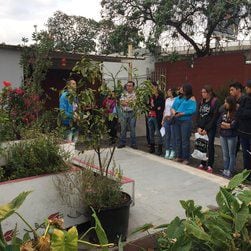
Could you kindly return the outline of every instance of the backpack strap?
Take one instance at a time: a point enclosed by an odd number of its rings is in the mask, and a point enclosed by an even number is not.
[[[214,107],[217,100],[217,97],[213,97],[211,100],[210,105],[212,108]]]

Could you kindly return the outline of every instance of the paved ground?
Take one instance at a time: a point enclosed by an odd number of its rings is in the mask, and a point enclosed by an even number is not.
[[[220,185],[226,185],[228,180],[196,169],[192,167],[184,165],[138,150],[126,147],[122,149],[118,149],[115,154],[115,160],[121,167],[123,171],[123,175],[134,179],[136,183],[135,192],[135,206],[131,207],[129,229],[129,233],[137,227],[147,223],[152,223],[155,225],[167,223],[176,216],[184,216],[184,211],[179,204],[179,200],[184,200],[193,199],[196,203],[205,207],[208,205],[216,205],[215,197]],[[143,235],[137,235],[128,237],[128,241],[136,239]],[[128,183],[126,189],[126,190],[130,188]]]
[[[219,138],[216,137],[215,140],[215,162],[213,167],[214,169],[214,173],[219,174],[223,168],[223,164],[222,151],[220,144]],[[147,152],[148,152],[149,148],[149,147],[146,142],[146,137],[137,137],[138,146],[140,150]],[[242,152],[240,150],[237,155],[236,167],[236,171],[238,172],[242,170],[243,166],[242,156]],[[200,161],[192,158],[190,160],[190,165],[195,167],[199,165],[200,163]],[[193,151],[194,141],[193,137],[191,137],[191,152]]]

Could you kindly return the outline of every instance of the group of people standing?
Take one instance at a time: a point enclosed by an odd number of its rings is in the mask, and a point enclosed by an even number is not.
[[[162,155],[164,147],[164,158],[188,164],[191,156],[190,145],[191,132],[195,131],[201,135],[208,135],[208,142],[207,161],[202,161],[198,167],[210,173],[213,172],[214,159],[215,155],[214,142],[217,132],[219,133],[223,157],[223,175],[229,177],[234,173],[236,162],[236,156],[241,143],[243,155],[243,163],[244,169],[251,169],[251,79],[246,84],[245,90],[247,94],[243,94],[244,87],[237,81],[229,86],[229,96],[226,97],[223,105],[221,105],[211,86],[205,85],[201,90],[201,98],[198,102],[193,95],[192,85],[187,83],[178,88],[171,88],[167,90],[166,96],[160,91],[156,82],[153,82],[153,93],[149,100],[148,106],[149,110],[146,116],[147,140],[150,147],[148,152]],[[126,134],[129,129],[130,133],[131,148],[137,149],[136,132],[136,113],[133,105],[137,99],[134,88],[136,84],[132,81],[127,82],[124,92],[118,101],[114,95],[110,95],[105,98],[102,103],[103,108],[109,113],[116,113],[118,117],[113,120],[108,121],[109,132],[112,143],[116,143],[117,131],[117,122],[119,122],[121,129],[119,140],[118,148],[122,148],[126,146]],[[69,121],[74,118],[74,104],[67,104],[67,91],[60,96],[60,109],[66,111],[70,116],[63,122],[65,126],[69,125]],[[76,83],[70,80],[68,89],[75,88]],[[71,135],[75,132],[68,128],[68,135]]]
[[[161,125],[164,129],[158,126],[156,134],[158,143],[158,149],[157,154],[160,153],[159,149],[164,143],[165,153],[164,157],[167,159],[175,160],[184,164],[189,164],[190,154],[190,138],[193,130],[201,135],[207,135],[208,139],[207,161],[201,161],[198,168],[206,171],[212,173],[213,169],[215,154],[214,142],[216,134],[219,133],[223,159],[223,170],[222,174],[227,177],[231,177],[235,171],[236,163],[236,156],[241,144],[243,155],[243,168],[251,170],[251,90],[251,79],[246,84],[245,90],[247,94],[243,94],[244,87],[238,82],[229,85],[229,96],[226,97],[222,106],[210,85],[205,85],[201,90],[201,98],[198,102],[193,95],[191,84],[185,84],[181,87],[176,89],[168,88],[166,100],[160,104],[159,94],[154,98],[159,100],[158,105],[154,105],[156,111],[164,105],[164,109]],[[153,106],[151,102],[151,107],[148,118],[148,123],[150,143],[150,153],[155,153],[155,146],[154,135],[151,131],[151,117]],[[163,130],[164,137],[161,138],[159,133]]]

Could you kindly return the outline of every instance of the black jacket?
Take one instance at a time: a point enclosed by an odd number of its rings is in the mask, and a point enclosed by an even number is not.
[[[159,93],[159,94],[156,98],[156,96],[151,97],[154,99],[154,106],[151,105],[151,103],[149,103],[149,111],[154,111],[156,112],[156,116],[159,129],[161,128],[161,124],[163,116],[163,112],[165,107],[165,100],[163,95],[161,94],[163,93]]]
[[[241,99],[239,107],[236,114],[237,125],[237,129],[238,133],[241,137],[246,137],[251,138],[251,95],[249,94],[250,95],[246,95]]]
[[[217,122],[219,117],[219,109],[220,105],[218,99],[215,97],[214,97],[207,102],[204,100],[198,104],[198,109],[197,118],[196,123],[197,121],[197,127],[205,130],[208,131],[212,128],[217,126]]]

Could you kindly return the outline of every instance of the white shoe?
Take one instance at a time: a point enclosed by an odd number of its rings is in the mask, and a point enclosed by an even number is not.
[[[176,151],[172,150],[170,152],[169,158],[167,159],[172,160],[175,158],[175,152]]]
[[[165,159],[169,159],[170,153],[170,151],[168,150],[166,150],[166,153],[164,157]]]

